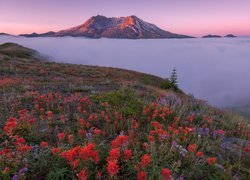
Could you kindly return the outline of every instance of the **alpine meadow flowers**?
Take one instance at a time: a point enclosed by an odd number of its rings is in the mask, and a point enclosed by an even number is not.
[[[221,170],[216,170],[216,163],[224,163],[217,157],[217,153],[221,151],[221,143],[226,136],[227,132],[214,124],[212,118],[195,115],[179,116],[177,111],[168,106],[156,102],[145,104],[140,113],[133,116],[127,116],[117,110],[116,106],[99,97],[99,100],[83,97],[77,93],[66,96],[59,93],[52,93],[42,94],[36,92],[22,96],[29,102],[30,107],[25,109],[18,103],[11,106],[17,111],[9,116],[0,132],[0,162],[1,178],[23,179],[22,178],[32,179],[36,171],[45,173],[44,177],[52,178],[65,177],[82,180],[95,179],[117,179],[121,178],[142,180],[151,179],[162,179],[166,180],[192,178],[203,179],[205,172],[221,174]],[[249,145],[244,147],[243,153],[249,153]]]

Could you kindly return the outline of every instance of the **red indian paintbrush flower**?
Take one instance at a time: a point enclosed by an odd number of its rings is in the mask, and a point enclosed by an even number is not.
[[[16,118],[9,118],[7,122],[4,127],[4,130],[6,134],[10,134],[16,129],[17,125],[18,125],[17,120]]]
[[[193,152],[196,150],[197,146],[196,144],[190,144],[188,147],[188,151]]]
[[[40,147],[43,148],[47,148],[48,147],[48,143],[44,141],[40,143]]]
[[[123,135],[119,135],[116,139],[111,142],[112,146],[112,148],[115,148],[123,146],[127,144],[128,140],[128,136]]]
[[[142,156],[141,159],[140,164],[142,167],[146,167],[150,164],[151,160],[151,158],[149,154],[146,154]]]
[[[198,157],[199,157],[203,156],[203,152],[199,151],[196,153],[197,158]]]
[[[78,175],[78,180],[87,180],[88,176],[87,170],[85,169],[84,169],[80,171]]]
[[[217,159],[218,158],[212,157],[210,158],[208,158],[207,161],[208,164],[211,165],[215,163],[216,163]]]
[[[128,149],[127,148],[124,152],[124,156],[126,160],[129,160],[132,156],[132,150]]]
[[[53,112],[52,111],[48,111],[47,114],[47,115],[50,119],[53,115]]]
[[[170,180],[170,179],[172,173],[170,172],[172,171],[167,168],[163,168],[161,174],[164,178],[166,180]]]
[[[100,160],[99,154],[98,153],[95,149],[95,144],[93,143],[89,143],[89,144],[79,150],[79,155],[82,160],[92,160],[97,164]]]
[[[59,141],[60,141],[64,140],[65,136],[66,135],[62,132],[63,133],[58,133],[58,137]]]
[[[60,152],[60,148],[58,146],[57,148],[55,147],[51,149],[52,154],[55,155],[59,153]]]
[[[137,176],[137,180],[146,180],[147,179],[147,175],[146,172],[142,171],[138,173]]]
[[[111,149],[109,153],[109,157],[107,157],[111,160],[114,160],[119,158],[120,156],[120,149],[118,148],[113,148],[115,149]]]
[[[110,176],[112,176],[116,175],[119,171],[120,168],[119,167],[117,163],[117,160],[110,160],[109,162],[108,160],[107,167],[107,171]]]

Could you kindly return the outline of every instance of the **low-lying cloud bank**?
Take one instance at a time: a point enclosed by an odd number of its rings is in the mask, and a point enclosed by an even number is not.
[[[32,38],[5,36],[0,36],[0,43],[9,42],[14,42],[36,50],[43,54],[47,55],[53,60],[59,62],[117,67],[134,70],[154,74],[163,77],[168,77],[172,69],[176,66],[179,78],[179,85],[185,92],[193,94],[195,97],[207,100],[210,104],[222,107],[229,106],[239,106],[250,103],[250,38],[234,38],[204,39],[171,39],[149,40],[92,39],[67,37],[59,38]]]

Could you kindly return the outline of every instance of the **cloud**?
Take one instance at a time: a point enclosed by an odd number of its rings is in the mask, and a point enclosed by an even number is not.
[[[250,102],[250,53],[249,49],[250,45],[250,38],[230,38],[208,39],[170,39],[148,40],[100,39],[93,39],[66,37],[60,38],[30,38],[20,37],[0,36],[0,43],[7,42],[15,42],[38,51],[49,56],[53,60],[59,62],[117,67],[149,73],[163,77],[168,77],[172,69],[176,66],[179,79],[179,86],[187,93],[192,93],[195,97],[207,100],[211,104],[219,107],[244,105],[246,102]]]

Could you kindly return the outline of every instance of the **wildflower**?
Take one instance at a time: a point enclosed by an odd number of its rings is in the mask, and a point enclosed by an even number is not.
[[[152,136],[148,136],[148,140],[149,142],[153,142],[154,141],[154,137]]]
[[[55,155],[59,153],[60,152],[60,148],[57,148],[55,147],[51,149],[52,154]]]
[[[86,160],[86,161],[90,159],[91,160],[92,160],[96,163],[98,163],[100,159],[98,152],[95,149],[95,144],[93,143],[89,143],[88,145],[80,149],[79,150],[79,155],[81,159]]]
[[[132,150],[128,149],[124,151],[124,156],[126,160],[129,160],[132,156]]]
[[[119,135],[116,139],[111,142],[112,146],[112,148],[121,147],[126,145],[128,141],[128,136],[123,135]]]
[[[13,180],[18,180],[18,175],[16,174],[10,179]]]
[[[65,117],[66,116],[62,115],[60,117],[61,122],[64,124],[65,124]]]
[[[100,135],[101,134],[101,130],[96,128],[93,130],[93,131],[95,135]]]
[[[163,168],[161,172],[161,174],[164,178],[166,180],[170,180],[171,172],[172,171],[167,168]]]
[[[225,131],[223,130],[218,130],[217,133],[222,139],[224,139],[225,133]]]
[[[208,158],[207,161],[208,164],[211,165],[215,163],[216,163],[217,159],[218,158],[213,157],[212,158]]]
[[[198,128],[198,135],[201,135],[202,137],[203,133],[203,128]]]
[[[177,179],[179,180],[183,180],[185,179],[181,176]]]
[[[197,146],[196,144],[190,144],[188,147],[188,151],[193,152],[196,150]]]
[[[32,147],[27,145],[22,145],[16,149],[18,150],[18,151],[22,153],[26,153],[30,151],[31,151]]]
[[[142,171],[138,173],[137,176],[137,180],[146,180],[147,176],[146,172]]]
[[[225,131],[223,130],[219,130],[216,132],[220,135],[224,135],[225,133]]]
[[[65,136],[66,135],[62,132],[63,133],[59,133],[58,136],[59,141],[60,141],[64,140]]]
[[[100,171],[98,171],[96,177],[97,179],[101,179],[102,175],[102,172]]]
[[[197,158],[198,157],[202,157],[203,156],[203,152],[199,151],[196,153]]]
[[[118,159],[120,156],[120,149],[118,148],[113,148],[115,149],[111,149],[109,153],[109,157],[111,160]]]
[[[40,143],[40,147],[43,148],[47,148],[48,147],[48,143],[44,141]]]
[[[68,135],[68,140],[70,144],[73,144],[74,140],[74,135],[72,134],[70,135]]]
[[[149,154],[146,154],[141,157],[140,165],[143,167],[145,167],[149,165],[151,161],[151,158]]]
[[[52,111],[48,111],[47,114],[47,115],[50,119],[53,115],[53,112]]]
[[[35,122],[37,120],[34,118],[33,118],[29,120],[29,122],[32,126]]]
[[[15,145],[20,145],[26,143],[26,140],[23,138],[18,136],[16,137],[15,138]]]
[[[119,166],[117,164],[117,160],[109,160],[107,164],[107,171],[110,176],[112,176],[116,175],[119,171]]]
[[[204,132],[207,137],[209,136],[209,128],[205,128]]]
[[[74,169],[78,167],[80,160],[78,159],[76,160],[74,160],[72,164],[73,168]]]
[[[243,151],[246,153],[250,151],[250,144],[249,144],[247,145],[243,148]]]
[[[87,171],[88,170],[84,169],[83,170],[82,169],[78,175],[78,180],[87,180],[88,176]]]
[[[9,167],[5,167],[3,171],[2,169],[2,174],[8,174],[10,172],[10,168]]]
[[[18,125],[17,120],[16,118],[9,118],[7,122],[4,127],[4,130],[6,134],[10,134],[16,129],[17,125]]]
[[[27,169],[29,168],[25,167],[21,169],[20,169],[18,173],[19,174],[23,174],[27,172],[29,170]]]
[[[172,141],[171,150],[174,150],[177,146],[177,142],[176,141]]]
[[[70,163],[73,161],[75,161],[73,160],[77,157],[78,153],[79,149],[80,151],[80,147],[73,147],[75,148],[65,151],[61,152],[60,156],[64,158]]]
[[[191,128],[185,127],[184,132],[185,130],[185,134],[187,134],[191,132],[193,130]]]
[[[92,139],[92,133],[86,133],[86,137],[88,140]]]

